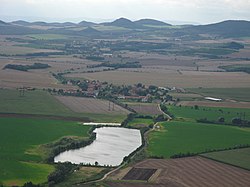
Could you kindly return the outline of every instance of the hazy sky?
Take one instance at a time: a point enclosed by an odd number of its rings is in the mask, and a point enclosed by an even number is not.
[[[250,0],[0,0],[0,19],[7,21],[19,19],[25,19],[29,21],[41,20],[50,21],[72,21],[77,22],[85,19],[99,21],[107,19],[113,19],[121,17],[125,17],[134,20],[142,18],[152,18],[166,21],[169,20],[203,23],[211,23],[231,19],[239,19],[250,20]]]

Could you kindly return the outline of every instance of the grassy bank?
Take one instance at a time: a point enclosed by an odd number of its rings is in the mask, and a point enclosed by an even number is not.
[[[63,137],[67,136],[71,136],[88,137],[88,132],[90,127],[81,125],[74,122],[69,122],[49,120],[24,119],[6,118],[0,118],[0,149],[1,147],[0,156],[0,183],[11,186],[12,185],[21,185],[27,181],[31,181],[34,183],[42,183],[47,181],[47,177],[54,169],[53,165],[44,164],[43,159],[46,154],[42,150],[37,147],[42,144],[46,144],[57,140]]]

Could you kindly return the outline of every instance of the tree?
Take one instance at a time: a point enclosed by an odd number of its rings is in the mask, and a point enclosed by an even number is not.
[[[95,166],[98,166],[99,164],[96,160],[95,162]]]
[[[197,105],[195,105],[194,108],[195,110],[199,110],[199,106]]]
[[[156,121],[154,122],[165,121],[165,118],[163,114],[159,115],[153,120]]]
[[[237,125],[238,125],[242,124],[242,120],[239,118],[233,118],[232,120],[232,124]]]
[[[218,120],[219,123],[224,123],[225,122],[225,118],[223,117],[219,117]]]

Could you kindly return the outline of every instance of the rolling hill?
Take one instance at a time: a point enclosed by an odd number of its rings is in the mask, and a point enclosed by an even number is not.
[[[141,19],[134,22],[135,23],[138,25],[145,25],[160,26],[172,26],[170,24],[160,21],[152,19]]]

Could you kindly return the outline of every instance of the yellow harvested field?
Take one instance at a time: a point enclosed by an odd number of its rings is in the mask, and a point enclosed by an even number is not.
[[[212,72],[190,71],[183,71],[163,70],[159,70],[147,69],[141,68],[143,69],[132,70],[122,71],[124,70],[109,71],[92,73],[70,74],[66,76],[71,77],[79,77],[94,80],[106,81],[115,84],[120,85],[124,84],[125,85],[129,85],[138,83],[142,83],[146,85],[167,86],[172,87],[195,88],[201,87],[208,88],[229,88],[250,87],[250,75],[245,73],[237,72]]]
[[[70,89],[74,89],[77,87],[70,85],[64,85],[58,82],[53,76],[43,72],[25,72],[13,70],[2,70],[1,68],[0,73],[0,87],[5,88],[15,88],[24,87],[43,88]]]
[[[73,97],[69,96],[55,96],[58,100],[73,111],[79,113],[86,113],[105,114],[123,114],[125,115],[130,113],[129,111],[113,103],[106,100],[97,99],[93,98]]]

